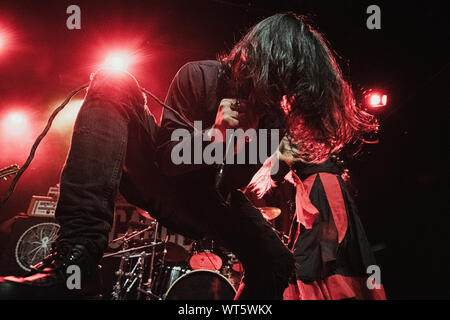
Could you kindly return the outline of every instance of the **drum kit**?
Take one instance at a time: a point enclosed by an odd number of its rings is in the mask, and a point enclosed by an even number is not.
[[[141,216],[151,222],[146,224],[134,223],[133,228],[120,237],[114,239],[109,243],[119,244],[119,251],[106,254],[102,258],[120,257],[120,262],[118,268],[115,272],[115,282],[110,297],[114,300],[233,300],[243,275],[243,269],[242,265],[236,256],[228,250],[215,244],[214,240],[206,239],[191,241],[189,249],[179,244],[168,241],[169,237],[161,239],[160,224],[145,212],[140,212]],[[282,211],[277,208],[266,208],[260,208],[261,213],[269,221],[275,219]]]

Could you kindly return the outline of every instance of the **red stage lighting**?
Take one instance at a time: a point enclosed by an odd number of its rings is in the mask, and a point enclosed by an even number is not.
[[[11,42],[11,38],[13,34],[8,28],[1,25],[0,26],[0,54],[1,54],[10,49]]]
[[[20,136],[26,133],[28,129],[28,121],[27,117],[24,113],[17,111],[16,111],[9,113],[3,120],[2,124],[4,134],[10,136]]]
[[[114,71],[127,71],[132,59],[131,60],[131,55],[126,52],[111,52],[106,58],[102,66],[104,68]]]
[[[6,48],[7,40],[6,34],[0,30],[0,53]]]
[[[366,105],[371,108],[378,108],[385,107],[387,104],[388,98],[386,94],[380,92],[370,91],[365,95],[366,103]]]
[[[52,127],[52,131],[57,132],[60,134],[67,134],[71,133],[76,119],[79,111],[82,105],[83,101],[82,99],[72,99],[60,113],[56,117],[53,123]],[[53,112],[53,104],[52,107],[49,111],[49,113]],[[54,104],[57,105],[57,103]]]
[[[377,94],[373,94],[370,96],[370,100],[369,102],[372,107],[375,107],[380,105],[381,103],[381,96]]]
[[[12,112],[7,116],[6,120],[11,126],[16,127],[22,127],[26,122],[26,117],[23,113],[17,112]]]

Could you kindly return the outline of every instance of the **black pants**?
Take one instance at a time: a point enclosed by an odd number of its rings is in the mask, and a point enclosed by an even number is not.
[[[75,124],[70,151],[61,176],[61,192],[55,216],[61,225],[59,241],[84,244],[99,260],[105,247],[113,220],[114,198],[119,189],[129,202],[147,210],[165,225],[175,231],[198,237],[207,235],[234,252],[243,264],[245,273],[243,290],[238,293],[240,299],[281,299],[293,267],[293,256],[273,231],[271,227],[239,191],[233,191],[231,199],[231,208],[222,207],[212,195],[212,181],[205,181],[200,185],[191,186],[198,191],[194,193],[183,192],[187,185],[176,178],[162,176],[155,162],[155,142],[158,126],[145,103],[145,98],[139,89],[136,80],[127,74],[114,75],[104,71],[98,71],[93,79]]]

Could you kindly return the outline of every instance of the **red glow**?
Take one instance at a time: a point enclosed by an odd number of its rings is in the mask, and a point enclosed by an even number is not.
[[[5,135],[12,136],[20,136],[25,134],[28,130],[28,119],[26,115],[22,112],[18,111],[14,111],[6,115],[2,122],[3,131]]]
[[[8,40],[6,32],[5,32],[0,29],[0,54],[4,52],[7,48]]]
[[[13,33],[7,27],[0,25],[0,54],[4,55],[3,54],[8,51],[11,50],[11,45]]]
[[[26,118],[25,115],[17,112],[14,112],[9,115],[7,119],[12,125],[17,126],[21,126],[26,122]]]
[[[131,60],[131,55],[126,52],[111,52],[106,58],[102,66],[104,68],[114,71],[127,71],[132,59]]]
[[[375,92],[371,92],[373,93],[369,93],[366,97],[368,105],[373,108],[378,108],[383,107],[387,105],[387,96],[388,95]]]
[[[376,94],[372,94],[374,95],[371,95],[370,100],[370,105],[373,107],[379,106],[381,102],[381,98],[380,95]]]
[[[14,33],[12,32],[8,29],[0,25],[0,62],[4,62],[6,57],[9,53],[10,52],[15,50],[16,49],[14,45],[12,44],[16,43],[13,41]]]
[[[60,134],[71,134],[77,116],[83,102],[83,100],[79,99],[72,99],[60,113],[56,117],[53,123],[52,127],[52,131],[58,132]],[[55,102],[51,107],[49,111],[50,113],[54,111],[54,106],[59,104],[62,102]]]

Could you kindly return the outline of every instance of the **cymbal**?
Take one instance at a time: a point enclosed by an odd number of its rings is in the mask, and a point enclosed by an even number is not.
[[[154,220],[154,218],[150,216],[150,214],[146,211],[137,207],[136,206],[136,210],[139,214],[140,215],[145,218],[149,220]]]
[[[258,208],[266,220],[272,220],[278,217],[281,213],[281,209],[274,207],[260,207]]]

